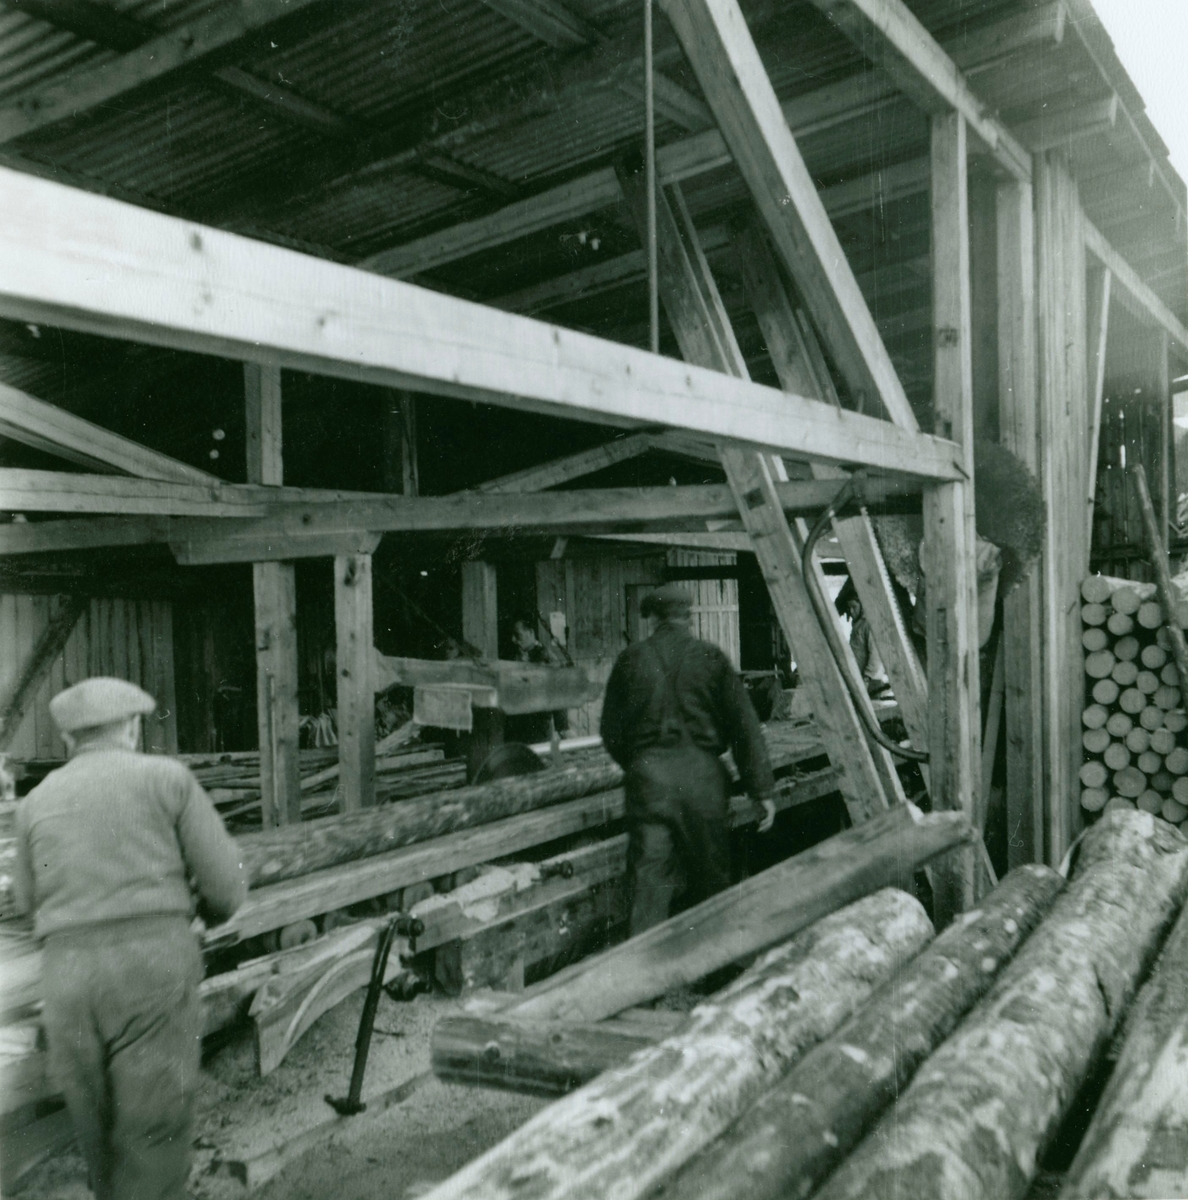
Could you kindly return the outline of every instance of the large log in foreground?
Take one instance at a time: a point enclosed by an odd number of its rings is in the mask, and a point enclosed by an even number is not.
[[[1109,814],[1086,834],[1074,879],[980,1006],[926,1062],[900,1100],[817,1193],[816,1200],[842,1200],[910,1194],[916,1200],[1011,1200],[1026,1193],[1041,1155],[1123,1013],[1168,924],[1182,902],[1188,877],[1188,841],[1175,829],[1143,812],[1120,810]]]
[[[750,1200],[780,1197],[802,1200],[837,1166],[912,1077],[918,1067],[989,988],[997,975],[1044,916],[1064,882],[1058,872],[1030,864],[1010,873],[977,908],[962,915],[832,1037],[813,1050],[738,1120],[732,1129],[684,1168],[662,1191],[665,1200],[729,1200],[743,1194]]]
[[[1065,1181],[1060,1200],[1188,1196],[1188,912],[1185,908],[1168,939],[1153,976],[1143,988],[1127,1019],[1127,1034],[1117,1063]]]
[[[622,782],[622,770],[608,759],[597,763],[544,772],[422,796],[362,812],[313,820],[240,836],[238,842],[251,887],[283,881],[357,859],[373,856],[472,827],[488,824],[550,805],[613,789]]]
[[[530,988],[505,1014],[520,1019],[595,1022],[689,983],[784,940],[824,916],[883,886],[910,886],[914,871],[931,859],[973,839],[972,827],[962,813],[946,812],[926,814],[907,803],[829,839],[721,893],[610,950],[583,960]]]
[[[932,936],[932,926],[919,903],[905,893],[887,888],[821,920],[789,942],[769,952],[728,987],[695,1008],[681,1030],[551,1106],[429,1194],[432,1200],[513,1200],[529,1194],[536,1200],[586,1196],[607,1200],[632,1200],[643,1195],[715,1137],[795,1060],[838,1026]]]

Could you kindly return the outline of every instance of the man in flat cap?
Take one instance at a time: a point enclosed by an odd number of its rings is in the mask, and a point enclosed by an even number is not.
[[[204,973],[200,949],[190,925],[197,902],[201,916],[216,921],[228,918],[246,898],[246,884],[237,847],[201,786],[185,766],[169,758],[139,754],[141,716],[156,708],[152,696],[122,679],[92,678],[67,689],[50,700],[50,712],[66,743],[70,761],[49,775],[18,806],[14,891],[19,910],[33,914],[35,935],[43,942],[43,1017],[51,1078],[65,1096],[88,1167],[93,1191],[100,1200],[181,1200],[186,1194],[202,1026],[198,986]]]
[[[685,589],[671,583],[646,596],[640,614],[659,619],[652,637],[628,647],[619,657],[606,687],[600,729],[606,749],[624,769],[629,837],[630,934],[634,935],[666,919],[678,894],[689,906],[731,885],[728,807],[730,781],[720,756],[730,747],[747,793],[765,809],[758,829],[765,832],[774,822],[774,780],[761,727],[743,685],[722,650],[694,637],[690,631],[691,602]]]

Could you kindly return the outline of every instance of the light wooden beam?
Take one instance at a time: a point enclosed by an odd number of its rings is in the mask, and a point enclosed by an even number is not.
[[[1054,112],[1046,112],[1015,127],[1019,137],[1035,154],[1045,150],[1066,148],[1078,141],[1108,132],[1114,128],[1118,116],[1119,100],[1117,93],[1112,93],[1103,99],[1078,105]]]
[[[778,101],[736,0],[662,0],[662,5],[674,27],[738,167],[749,188],[781,262],[792,275],[808,309],[847,382],[856,405],[880,403],[892,420],[908,428],[913,419],[907,398]]]
[[[1029,181],[1031,173],[1030,155],[1012,134],[986,111],[954,62],[902,0],[813,0],[817,7],[874,62],[881,67],[912,100],[930,115],[961,114],[973,135],[983,143],[998,164],[1014,178]]]
[[[374,682],[375,660],[371,556],[367,554],[339,555],[334,561],[335,617],[337,636],[336,666],[341,812],[354,811],[375,805],[375,755]]]
[[[228,47],[281,18],[288,17],[318,0],[229,0],[212,13],[170,29],[114,60],[69,77],[65,82],[51,83],[0,110],[0,142],[7,142],[114,101],[125,94]]]
[[[494,660],[499,659],[499,634],[497,600],[497,577],[495,563],[471,560],[462,564],[462,631],[464,639],[487,659]]]
[[[784,464],[772,456],[721,446],[721,461],[743,523],[764,574],[776,613],[799,667],[830,761],[840,770],[839,787],[853,822],[863,821],[888,805],[888,782],[896,779],[893,768],[884,770],[867,743],[858,716],[815,615],[802,575],[800,537],[790,526],[777,500],[776,482]],[[691,222],[679,208],[675,213],[664,190],[656,198],[661,301],[685,357],[745,377],[747,369]],[[646,231],[645,193],[639,177],[624,176],[624,185],[638,230]]]
[[[137,477],[193,484],[219,484],[217,477],[150,449],[13,387],[0,382],[0,435],[58,456],[92,470],[122,471]]]
[[[1086,248],[1101,265],[1109,269],[1113,278],[1113,296],[1142,321],[1156,324],[1167,332],[1180,358],[1188,358],[1188,330],[1130,264],[1113,248],[1105,237],[1086,217],[1081,221]]]
[[[928,656],[930,786],[934,807],[962,811],[973,820],[980,793],[979,649],[975,557],[972,342],[966,121],[959,111],[932,118],[932,235],[934,323],[934,420],[961,446],[968,480],[928,489],[924,499],[924,568]],[[936,874],[938,924],[975,902],[979,876],[970,855],[964,855],[961,874]]]
[[[1090,386],[1089,405],[1090,414],[1087,468],[1087,543],[1092,550],[1094,510],[1102,415],[1105,385],[1106,353],[1109,324],[1109,311],[1112,286],[1112,273],[1108,268],[1102,267],[1091,272],[1088,291],[1088,333],[1089,359],[1087,373]]]
[[[263,821],[265,827],[301,821],[301,809],[295,568],[291,562],[260,560],[252,563],[255,630],[257,718]],[[283,485],[282,393],[280,369],[248,363],[244,368],[246,472],[249,483],[271,487]]]
[[[613,440],[604,444],[535,466],[486,481],[473,490],[483,493],[532,492],[548,489],[606,468],[648,452],[652,447],[652,438],[646,434],[636,434]]]
[[[212,520],[143,515],[0,524],[0,554],[55,552],[109,546],[171,543],[193,555],[188,561],[262,561],[279,555],[285,558],[322,557],[334,550],[333,538],[363,538],[384,532],[457,533],[479,529],[516,536],[533,530],[558,536],[671,529],[704,532],[706,523],[738,527],[733,497],[723,484],[688,487],[588,489],[540,494],[457,494],[447,497],[408,498],[380,493],[338,493],[334,499],[302,489],[279,489],[276,503],[260,502],[260,519]],[[831,499],[838,485],[826,481],[798,480],[777,483],[780,501],[790,515],[819,512]],[[51,489],[61,489],[63,504],[70,499],[73,481],[109,478],[36,473],[41,479],[22,479],[21,501],[47,495],[50,509],[60,501]],[[919,482],[885,477],[870,477],[866,490],[872,504],[919,494]],[[168,493],[145,488],[135,496],[135,508],[169,507]],[[233,558],[201,558],[200,549],[218,542]],[[16,494],[6,483],[7,472],[0,470],[0,506]],[[337,552],[371,552],[362,540],[348,551],[344,540]],[[260,489],[239,488],[255,501]],[[237,514],[254,510],[236,504],[231,511]]]
[[[1004,691],[1006,747],[1007,868],[1044,860],[1043,618],[1041,570],[1037,564],[1003,601]],[[1036,297],[1033,192],[1031,185],[1008,180],[997,187],[997,282],[1000,439],[1037,477],[1040,469],[1036,358]]]
[[[925,435],[911,435],[879,421],[672,360],[358,271],[7,171],[0,171],[7,218],[0,228],[0,314],[380,384],[619,424],[685,429],[721,439],[929,477],[954,476],[953,447]]]

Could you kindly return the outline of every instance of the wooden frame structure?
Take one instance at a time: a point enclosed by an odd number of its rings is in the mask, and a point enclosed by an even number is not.
[[[933,803],[975,814],[982,791],[973,499],[974,386],[968,183],[971,156],[993,176],[996,195],[998,424],[1002,441],[1041,477],[1050,508],[1043,568],[1007,599],[1004,674],[1011,862],[1061,857],[1077,827],[1071,794],[1079,748],[1079,653],[1069,599],[1089,565],[1084,513],[1064,521],[1065,494],[1092,495],[1095,452],[1110,297],[1165,333],[1173,354],[1188,354],[1188,330],[1086,217],[1060,153],[1034,131],[1011,131],[977,98],[963,71],[1019,45],[1063,37],[1065,6],[1060,2],[1015,25],[947,49],[897,0],[813,0],[883,73],[780,104],[736,0],[662,0],[706,103],[666,80],[658,97],[691,134],[659,152],[661,293],[684,363],[517,314],[545,307],[576,280],[509,293],[491,308],[402,280],[623,198],[639,217],[639,190],[629,175],[607,168],[362,260],[361,270],[0,167],[0,316],[244,361],[250,483],[230,486],[2,386],[0,431],[114,476],[0,471],[0,506],[72,516],[0,529],[0,554],[167,542],[181,563],[253,562],[262,767],[266,820],[298,820],[293,559],[334,558],[344,808],[364,807],[373,795],[370,556],[382,532],[484,527],[585,534],[732,536],[756,551],[782,624],[808,679],[824,740],[855,821],[902,797],[893,763],[869,740],[811,611],[802,577],[803,516],[819,510],[856,467],[871,471],[871,496],[923,492],[929,657],[925,673],[907,636],[868,520],[840,519],[834,529],[882,645],[913,742],[927,746]],[[403,496],[319,492],[283,486],[281,368],[603,423],[626,432],[619,439],[448,497],[417,497],[414,461],[402,461]],[[831,222],[875,189],[889,196],[931,192],[934,429],[922,430]],[[679,183],[732,162],[746,183],[758,220],[722,239],[746,249],[748,301],[762,328],[781,387],[753,383]],[[797,141],[842,112],[873,111],[903,94],[930,120],[930,153],[863,180],[817,190]],[[723,464],[729,486],[636,491],[543,491],[653,448],[682,446]],[[154,73],[205,56],[297,3],[244,6],[155,41]],[[77,95],[44,94],[38,106],[0,110],[0,138],[11,140],[60,118],[63,104],[99,104],[133,83],[131,55],[90,72]],[[533,28],[548,44],[591,48],[573,76],[628,55],[554,12]],[[492,573],[476,562],[465,577],[467,638],[492,651]],[[945,882],[944,907],[954,911],[975,897],[977,874]],[[1068,396],[1089,399],[1080,438],[1063,438]],[[598,266],[605,279],[639,274],[643,257],[637,251]],[[1085,255],[1101,266],[1089,341]],[[790,462],[808,464],[809,479],[787,479]],[[851,407],[842,407],[826,354]]]

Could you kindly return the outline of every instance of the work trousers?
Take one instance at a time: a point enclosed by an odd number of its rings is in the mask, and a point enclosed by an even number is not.
[[[678,896],[688,907],[730,886],[729,777],[720,759],[711,752],[686,742],[672,747],[652,747],[637,753],[625,775],[626,811],[629,833],[628,865],[631,903],[630,932],[633,936],[669,918]]]
[[[44,1015],[50,1077],[66,1098],[97,1200],[184,1200],[191,1158],[192,1116],[200,1064],[202,1021],[198,988],[203,971],[200,951],[186,919],[180,915],[145,917],[79,927],[46,938],[43,969]]]

